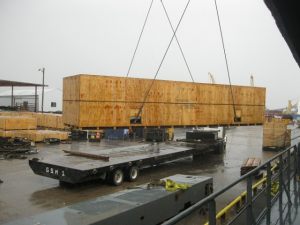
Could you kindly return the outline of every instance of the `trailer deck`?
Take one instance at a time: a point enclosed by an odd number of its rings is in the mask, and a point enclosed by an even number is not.
[[[116,171],[118,172],[117,176],[121,179],[120,184],[126,176],[130,182],[136,179],[138,175],[138,170],[146,167],[150,167],[158,164],[190,156],[198,155],[208,151],[215,151],[216,147],[224,142],[220,139],[219,141],[207,144],[201,143],[179,143],[175,142],[169,143],[142,144],[142,145],[97,150],[97,149],[83,151],[86,153],[110,157],[108,161],[98,160],[85,157],[80,157],[66,154],[62,155],[53,156],[43,159],[36,158],[29,160],[29,165],[36,174],[56,179],[60,181],[74,184],[92,180],[110,178],[115,176]],[[120,182],[111,182],[117,186]]]

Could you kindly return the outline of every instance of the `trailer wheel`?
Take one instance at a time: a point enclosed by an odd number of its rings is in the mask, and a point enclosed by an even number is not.
[[[112,171],[109,176],[109,182],[114,185],[117,186],[122,184],[124,179],[124,174],[122,170],[123,169],[116,169]]]
[[[139,175],[139,168],[136,166],[131,166],[126,172],[126,180],[127,180],[131,182],[136,181]]]

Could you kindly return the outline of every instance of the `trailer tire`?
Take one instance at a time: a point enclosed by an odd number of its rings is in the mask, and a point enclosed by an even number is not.
[[[122,184],[124,179],[124,174],[122,170],[123,169],[116,169],[112,171],[109,175],[109,182],[113,185],[118,186]]]
[[[139,168],[136,166],[132,166],[127,170],[125,176],[126,174],[126,180],[131,182],[136,181],[139,175]]]

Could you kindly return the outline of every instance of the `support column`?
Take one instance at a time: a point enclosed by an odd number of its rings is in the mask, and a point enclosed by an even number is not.
[[[14,98],[14,87],[12,84],[11,89],[11,107],[15,106],[14,105],[13,96]]]
[[[37,86],[35,86],[35,110],[33,111],[37,112],[38,111],[37,106]]]

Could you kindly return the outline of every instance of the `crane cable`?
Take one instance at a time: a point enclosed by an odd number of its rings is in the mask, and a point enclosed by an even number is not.
[[[144,97],[141,107],[140,107],[134,123],[136,123],[137,119],[139,118],[145,103],[152,87],[157,77],[163,63],[165,59],[170,47],[178,29],[185,14],[190,2],[190,0],[188,0],[187,4],[186,5],[178,23],[170,41],[167,47],[160,63],[153,79]]]
[[[144,29],[148,20],[149,15],[152,7],[153,3],[154,0],[151,0],[149,8],[147,12],[146,17],[144,23],[142,27],[142,29],[139,36],[138,41],[133,54],[129,67],[127,73],[126,77],[128,77],[133,63],[135,56],[141,40],[142,34],[143,36]]]
[[[192,81],[193,82],[195,82],[191,72],[190,68],[188,64],[182,48],[180,44],[176,34],[175,33],[174,29],[169,16],[165,6],[162,0],[161,1],[161,3],[167,18],[169,23],[174,35],[175,35],[175,39],[177,43],[180,50],[181,54],[183,58],[187,68]]]
[[[220,33],[222,44],[224,56],[226,65],[227,73],[228,78],[230,87],[231,94],[233,106],[234,115],[234,119],[235,123],[237,119],[236,113],[236,110],[235,105],[233,92],[231,80],[230,75],[228,61],[225,46],[223,35],[222,28],[220,20],[220,18],[217,4],[217,0],[214,0],[217,16],[218,22]]]

